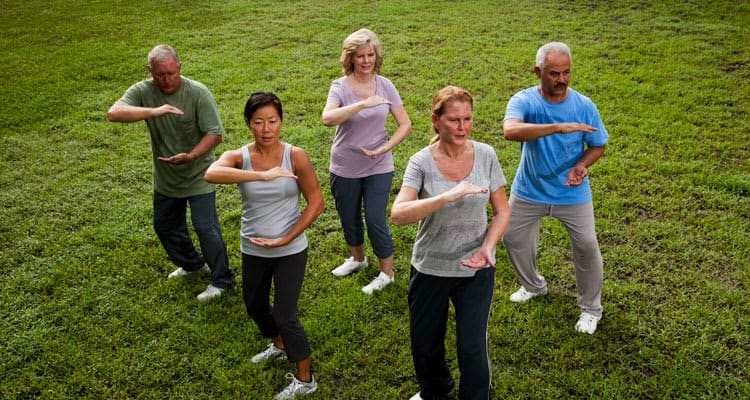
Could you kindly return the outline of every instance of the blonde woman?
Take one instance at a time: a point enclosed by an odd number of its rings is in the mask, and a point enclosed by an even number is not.
[[[379,260],[380,273],[373,281],[362,289],[366,294],[382,289],[394,281],[392,234],[388,226],[386,212],[393,177],[394,167],[391,150],[411,133],[412,125],[398,92],[392,82],[379,74],[383,59],[383,48],[377,36],[369,29],[359,29],[344,40],[340,59],[344,76],[332,82],[322,117],[325,126],[336,126],[329,167],[331,189],[351,256],[331,272],[336,276],[345,276],[368,266],[364,248],[364,235],[365,225],[374,253]],[[389,139],[386,124],[390,113],[395,120],[397,128]],[[363,224],[361,215],[364,209],[365,224]]]

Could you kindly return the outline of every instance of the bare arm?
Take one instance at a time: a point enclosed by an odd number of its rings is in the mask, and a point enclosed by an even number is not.
[[[418,199],[417,194],[417,190],[413,188],[402,186],[399,193],[394,201],[391,211],[391,219],[394,225],[401,226],[413,223],[422,220],[450,202],[454,202],[467,195],[485,192],[488,190],[467,182],[462,181],[451,189],[437,196],[422,199]]]
[[[391,150],[400,143],[408,136],[412,133],[412,124],[408,115],[404,107],[400,106],[393,109],[391,112],[395,119],[398,127],[385,145],[377,149],[371,150],[363,148],[360,150],[366,155],[372,158],[376,158],[385,153]]]
[[[596,131],[594,127],[586,124],[578,123],[532,124],[534,123],[526,123],[519,119],[508,119],[503,122],[503,132],[505,139],[513,141],[529,141],[554,134],[559,133],[564,134],[581,131],[588,133]]]
[[[305,151],[295,146],[292,151],[292,163],[294,167],[294,172],[299,177],[297,181],[301,192],[306,201],[306,205],[299,218],[285,236],[280,238],[250,238],[251,242],[259,246],[270,248],[275,247],[283,246],[288,244],[307,229],[324,210],[324,202],[322,192],[315,172],[311,162]]]
[[[566,186],[575,186],[580,185],[588,174],[588,168],[592,165],[604,154],[605,146],[595,146],[591,147],[588,147],[584,154],[581,158],[571,170],[568,175]]]
[[[364,100],[342,107],[336,103],[327,103],[322,113],[322,121],[325,126],[335,126],[341,124],[360,111],[366,108],[374,107],[383,104],[390,104],[390,102],[384,98],[379,96],[372,96]]]
[[[125,123],[141,121],[146,119],[159,117],[169,113],[180,115],[184,115],[183,111],[171,105],[167,104],[155,108],[132,106],[120,101],[118,101],[108,109],[107,118],[109,122],[120,122]]]
[[[288,177],[297,178],[292,172],[277,166],[267,171],[250,171],[242,169],[242,150],[235,150],[224,152],[219,159],[212,163],[206,171],[204,177],[207,182],[218,184],[233,184],[256,181],[267,181],[283,176]]]
[[[505,188],[501,187],[490,195],[490,202],[492,209],[493,216],[483,242],[481,246],[470,259],[461,261],[464,266],[476,268],[483,268],[488,264],[495,268],[495,263],[492,262],[492,253],[505,232],[509,223],[510,215],[510,207],[507,200]]]
[[[190,163],[201,157],[210,151],[211,151],[222,142],[222,135],[214,134],[206,134],[196,146],[188,153],[180,153],[167,157],[158,157],[158,160],[172,164],[177,164],[175,165]]]

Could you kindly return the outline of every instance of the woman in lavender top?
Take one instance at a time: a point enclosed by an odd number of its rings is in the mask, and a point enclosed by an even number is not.
[[[373,281],[361,290],[368,294],[380,290],[394,281],[392,235],[387,223],[386,212],[394,171],[394,165],[391,150],[411,133],[412,125],[398,92],[392,82],[379,74],[383,59],[383,48],[377,36],[369,29],[361,29],[349,35],[344,41],[340,59],[344,76],[332,82],[322,116],[324,126],[336,126],[329,169],[331,189],[351,256],[331,272],[336,276],[345,276],[368,266],[364,248],[364,237],[365,225],[374,253],[379,259],[380,273]],[[386,124],[389,114],[395,119],[398,128],[389,138]],[[364,225],[361,216],[363,207],[365,216]]]

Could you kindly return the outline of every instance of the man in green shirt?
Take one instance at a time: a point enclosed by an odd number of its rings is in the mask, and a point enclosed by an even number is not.
[[[229,266],[226,246],[221,233],[215,206],[215,186],[206,182],[203,177],[206,169],[215,159],[213,149],[220,143],[225,132],[213,96],[202,83],[181,76],[179,56],[171,46],[160,45],[153,48],[148,56],[148,68],[152,77],[132,85],[126,92],[108,111],[107,117],[110,122],[127,122],[145,121],[150,133],[153,158],[154,209],[153,216],[153,226],[169,257],[178,267],[168,278],[185,276],[207,269],[211,270],[212,283],[197,298],[202,301],[220,295],[223,290],[235,286],[235,273]],[[186,212],[189,203],[192,223],[200,242],[201,253],[196,249],[187,229]]]

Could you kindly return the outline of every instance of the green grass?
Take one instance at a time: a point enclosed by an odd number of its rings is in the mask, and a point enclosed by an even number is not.
[[[214,92],[228,134],[217,152],[236,148],[252,139],[240,116],[248,94],[259,89],[277,92],[286,110],[283,139],[307,149],[317,170],[328,208],[308,231],[311,244],[309,268],[300,303],[302,321],[311,339],[319,399],[406,399],[417,390],[409,349],[407,294],[408,265],[415,226],[395,227],[397,283],[369,298],[358,290],[374,276],[373,270],[337,280],[329,272],[347,253],[328,187],[327,163],[333,132],[319,121],[330,81],[341,75],[337,61],[343,37],[362,26],[378,32],[387,52],[382,73],[397,85],[414,125],[414,132],[395,152],[397,170],[393,193],[397,192],[406,162],[430,138],[429,107],[433,92],[448,84],[463,86],[476,97],[474,138],[494,145],[510,181],[518,164],[518,145],[502,139],[501,122],[510,95],[537,82],[531,71],[537,46],[552,40],[566,41],[574,50],[572,86],[595,100],[611,136],[606,156],[591,169],[599,237],[605,262],[604,317],[594,337],[575,333],[575,283],[565,230],[555,221],[545,221],[538,265],[550,283],[551,295],[522,306],[509,303],[507,297],[518,285],[502,245],[498,250],[497,284],[489,334],[495,398],[723,398],[750,398],[750,121],[749,3],[745,1],[609,1],[519,2],[313,1],[0,1],[0,19],[0,130],[0,352],[0,398],[143,398],[269,398],[284,387],[288,363],[253,366],[249,358],[267,344],[245,313],[239,289],[205,305],[193,298],[207,284],[207,276],[172,281],[164,279],[172,269],[151,227],[151,166],[148,134],[144,125],[106,123],[105,112],[130,84],[146,77],[146,54],[152,46],[165,41],[180,51],[184,75],[200,80]],[[239,198],[234,186],[218,188],[218,206],[232,266],[239,271]],[[456,372],[454,338],[449,334],[448,359]]]

